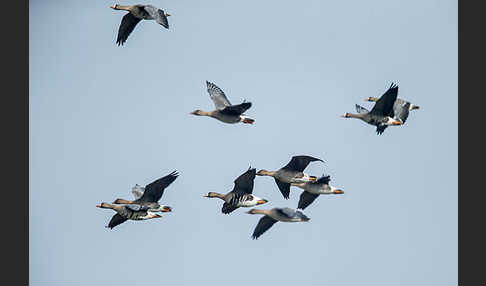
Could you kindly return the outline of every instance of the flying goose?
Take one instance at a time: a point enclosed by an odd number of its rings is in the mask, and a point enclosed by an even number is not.
[[[314,182],[297,183],[293,183],[290,185],[298,187],[304,190],[300,196],[298,204],[298,208],[303,210],[313,202],[319,195],[336,194],[344,194],[344,191],[341,190],[329,185],[330,180],[330,176],[321,176],[318,180]]]
[[[400,98],[397,98],[394,103],[393,107],[394,115],[394,119],[399,120],[404,124],[408,117],[411,110],[419,109],[420,107],[411,103]],[[379,100],[378,99],[374,97],[370,97],[364,100],[367,101],[372,102],[376,102]]]
[[[243,113],[251,107],[251,102],[244,102],[240,104],[236,105],[232,105],[227,98],[225,94],[219,87],[214,84],[210,82],[206,81],[207,90],[211,98],[215,105],[216,109],[208,112],[200,110],[195,110],[189,114],[200,116],[208,116],[216,119],[222,122],[232,124],[241,122],[243,123],[252,124],[255,120],[248,117]]]
[[[389,126],[394,125],[402,125],[402,122],[393,118],[394,117],[393,106],[395,101],[397,97],[398,90],[398,86],[392,83],[388,90],[380,97],[370,112],[368,110],[356,104],[356,108],[358,112],[357,114],[347,113],[340,116],[346,118],[358,118],[371,125],[377,126],[376,130],[377,134],[381,135],[385,129]]]
[[[151,5],[120,5],[116,4],[109,7],[115,10],[125,10],[129,12],[122,19],[118,32],[117,40],[116,42],[119,46],[124,44],[130,34],[134,29],[137,24],[142,20],[155,20],[159,24],[168,29],[169,29],[168,16],[171,16],[163,11]]]
[[[141,187],[137,184],[133,189],[132,187],[132,192],[136,199],[132,201],[123,199],[116,199],[112,204],[138,205],[145,206],[152,212],[163,211],[170,207],[165,206],[158,203],[162,196],[165,190],[179,175],[177,171],[174,171],[168,175],[156,180],[148,185],[144,188]]]
[[[152,212],[148,206],[136,205],[115,205],[103,202],[103,203],[96,205],[96,207],[101,208],[112,209],[117,212],[111,219],[109,223],[106,227],[112,229],[116,226],[128,220],[144,220],[163,217],[160,215]],[[171,207],[165,207],[160,211],[165,212],[171,212]]]
[[[251,214],[260,214],[264,215],[259,221],[252,235],[252,239],[257,239],[278,221],[287,222],[303,222],[311,220],[300,211],[295,210],[290,208],[273,208],[269,210],[252,209],[246,213]]]
[[[263,169],[257,172],[256,175],[263,176],[270,176],[274,178],[277,185],[280,191],[285,199],[289,199],[289,196],[291,183],[303,183],[311,181],[316,181],[317,177],[313,176],[303,173],[304,169],[308,166],[310,162],[317,161],[324,162],[320,159],[309,156],[302,155],[300,156],[293,156],[289,163],[287,165],[276,171],[268,171]]]
[[[234,181],[234,185],[233,190],[228,193],[224,195],[219,193],[214,192],[210,192],[203,197],[212,198],[218,198],[226,202],[222,206],[222,213],[228,214],[240,207],[251,207],[269,202],[266,200],[252,195],[254,184],[256,169],[250,167],[246,172],[241,175]]]

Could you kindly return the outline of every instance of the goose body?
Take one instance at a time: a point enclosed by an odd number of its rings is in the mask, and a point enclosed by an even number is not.
[[[112,218],[109,223],[106,227],[112,229],[116,226],[128,220],[144,220],[163,217],[162,216],[151,211],[149,207],[145,206],[137,205],[115,205],[103,202],[95,207],[102,208],[111,209],[117,212]],[[161,212],[170,212],[170,209],[166,209]]]
[[[347,113],[341,116],[347,118],[356,118],[361,120],[369,124],[377,127],[376,131],[378,135],[381,135],[388,126],[399,125],[403,124],[401,121],[394,119],[394,115],[393,106],[398,94],[398,87],[392,83],[388,90],[378,99],[374,107],[369,111],[365,108],[356,104],[357,114]]]
[[[279,221],[284,222],[303,222],[311,220],[300,211],[289,208],[273,208],[268,210],[252,209],[246,213],[253,214],[259,214],[264,215],[259,221],[253,232],[252,237],[253,239],[257,239],[277,222]]]
[[[345,193],[341,190],[329,185],[330,180],[330,176],[321,176],[318,180],[314,182],[310,182],[293,184],[292,185],[300,188],[304,190],[301,195],[299,199],[298,205],[298,209],[304,209],[312,203],[319,195],[339,194],[343,194]]]
[[[257,197],[252,194],[253,189],[256,170],[255,168],[249,168],[246,172],[239,176],[234,182],[234,186],[233,190],[226,194],[222,194],[214,192],[210,192],[203,197],[212,198],[218,198],[224,201],[224,203],[221,211],[225,214],[228,214],[240,207],[253,207],[268,202],[267,200]]]
[[[206,116],[211,117],[218,120],[222,122],[231,124],[240,123],[253,124],[254,120],[243,113],[251,107],[251,102],[244,102],[240,104],[236,105],[232,105],[227,98],[225,94],[219,87],[214,84],[210,82],[206,81],[207,90],[212,100],[215,105],[216,109],[212,111],[208,111],[196,110],[190,114],[198,116]]]
[[[119,27],[117,39],[116,43],[119,45],[123,45],[126,41],[128,37],[134,29],[137,24],[142,20],[155,20],[159,24],[169,30],[168,16],[171,16],[163,11],[151,5],[143,5],[139,4],[135,5],[119,5],[117,4],[109,7],[115,10],[124,10],[129,12],[122,19],[121,23]]]
[[[285,199],[289,199],[290,189],[291,184],[296,183],[304,183],[318,180],[317,177],[309,175],[303,172],[310,162],[317,161],[324,162],[320,159],[316,158],[310,156],[302,155],[300,156],[293,156],[291,160],[287,165],[276,171],[268,171],[263,169],[257,172],[256,175],[263,176],[270,176],[274,178],[277,185],[282,194]]]

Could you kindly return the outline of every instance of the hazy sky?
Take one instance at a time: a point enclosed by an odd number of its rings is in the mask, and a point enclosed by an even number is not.
[[[444,0],[294,1],[278,0],[264,1],[186,0],[149,2],[171,14],[169,31],[152,21],[141,21],[122,48],[115,44],[118,27],[125,12],[111,10],[109,1],[30,1],[30,148],[30,227],[30,285],[264,285],[384,285],[457,285],[457,1]],[[232,189],[234,179],[250,166],[273,171],[285,165],[294,154],[321,157],[326,163],[313,163],[305,170],[312,175],[330,174],[334,186],[344,189],[345,195],[320,197],[303,212],[312,219],[307,223],[277,223],[256,241],[249,238],[260,217],[243,213],[249,209],[239,209],[230,215],[221,214],[222,201],[201,197],[209,191],[226,192]],[[137,222],[129,221],[111,230],[105,228],[114,211],[94,208],[99,202],[132,197],[130,190],[134,184],[147,184],[177,169],[181,175],[166,191],[161,201],[175,210],[159,219]],[[354,104],[373,107],[363,99],[383,94],[393,81],[399,85],[399,96],[420,106],[402,127],[390,127],[379,137],[374,127],[355,119],[340,119],[339,114],[355,111]],[[188,115],[195,109],[210,110],[214,107],[206,91],[206,79],[220,86],[234,105],[246,99],[254,104],[246,114],[256,120],[255,125],[227,125],[212,119]],[[284,200],[272,178],[256,177],[254,195],[270,200],[261,208],[296,207],[301,190],[292,187],[290,200]]]

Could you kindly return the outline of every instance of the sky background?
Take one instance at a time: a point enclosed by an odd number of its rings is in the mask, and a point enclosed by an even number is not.
[[[445,0],[294,1],[278,0],[264,1],[186,0],[149,2],[169,13],[169,31],[152,21],[141,21],[122,48],[115,44],[118,28],[125,11],[112,11],[110,1],[30,1],[29,195],[30,285],[324,285],[415,285],[457,285],[457,1]],[[249,238],[261,216],[247,215],[242,207],[228,216],[221,213],[222,200],[202,198],[208,191],[229,192],[235,179],[250,166],[273,171],[285,165],[292,156],[305,154],[322,158],[326,163],[311,163],[305,172],[314,175],[331,174],[331,184],[346,191],[342,196],[321,196],[303,212],[312,219],[307,223],[277,223],[256,241]],[[111,230],[105,228],[114,211],[94,208],[97,203],[132,197],[130,190],[137,183],[143,186],[177,169],[181,176],[167,189],[160,202],[175,209],[160,219],[125,223]],[[376,135],[375,128],[359,120],[339,118],[344,112],[355,112],[354,104],[373,107],[363,100],[370,96],[380,97],[393,81],[399,85],[398,96],[422,107],[412,112],[404,126],[388,128],[381,137]],[[206,91],[206,79],[223,89],[233,104],[248,100],[254,104],[246,113],[257,121],[252,125],[228,125],[213,119],[188,115],[196,109],[209,110],[215,108]],[[256,177],[254,195],[270,200],[261,208],[296,207],[301,190],[292,187],[290,200],[284,200],[271,177]]]

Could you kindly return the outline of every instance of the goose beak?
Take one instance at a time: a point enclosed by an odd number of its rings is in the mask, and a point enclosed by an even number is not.
[[[264,204],[268,202],[268,200],[264,199],[260,200],[257,201],[257,205]]]
[[[344,191],[340,190],[341,189],[336,189],[336,191],[335,189],[333,193],[336,194],[344,194]]]

